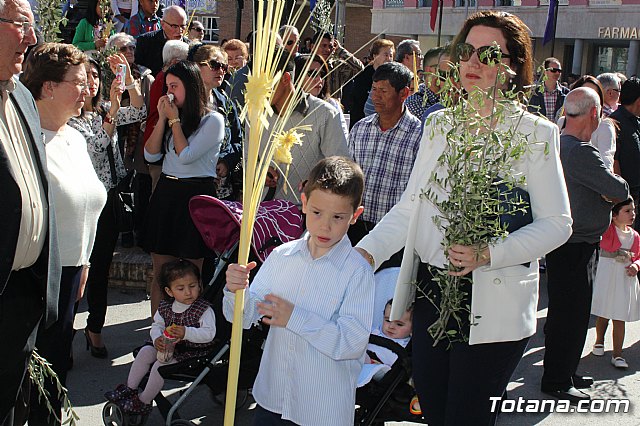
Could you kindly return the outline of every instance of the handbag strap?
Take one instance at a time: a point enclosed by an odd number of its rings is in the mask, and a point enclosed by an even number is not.
[[[117,186],[118,182],[116,169],[115,164],[115,159],[113,151],[113,146],[111,142],[111,140],[107,148],[107,154],[109,162],[111,178],[113,186]]]

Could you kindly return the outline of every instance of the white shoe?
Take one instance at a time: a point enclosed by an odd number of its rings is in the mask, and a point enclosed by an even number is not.
[[[603,344],[595,344],[593,345],[592,354],[595,356],[603,356],[605,352]]]
[[[612,357],[611,359],[611,363],[614,367],[623,369],[624,368],[628,368],[628,365],[625,359],[621,357]]]

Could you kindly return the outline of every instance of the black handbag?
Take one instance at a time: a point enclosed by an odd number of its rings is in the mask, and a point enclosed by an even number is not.
[[[113,151],[113,146],[110,144],[107,148],[107,153],[109,162],[112,181],[117,185],[110,190],[114,192],[114,198],[113,205],[116,229],[120,232],[131,232],[134,228],[134,192],[133,187],[135,174],[135,170],[129,171],[125,177],[118,182]]]

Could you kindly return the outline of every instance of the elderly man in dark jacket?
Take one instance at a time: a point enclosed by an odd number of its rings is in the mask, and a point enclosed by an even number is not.
[[[59,261],[55,213],[50,202],[45,150],[38,113],[32,95],[14,76],[21,71],[23,58],[28,46],[36,43],[33,15],[27,0],[6,0],[0,7],[0,13],[7,21],[0,23],[0,93],[2,104],[0,111],[0,187],[3,193],[0,205],[0,327],[2,331],[3,345],[0,366],[0,425],[25,424],[27,411],[16,408],[19,393],[23,388],[21,400],[29,400],[27,366],[35,344],[38,325],[49,326],[56,321],[61,267]]]

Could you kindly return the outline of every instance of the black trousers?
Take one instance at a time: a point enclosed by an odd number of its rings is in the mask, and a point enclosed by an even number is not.
[[[353,246],[354,246],[374,228],[376,224],[372,222],[361,220],[357,220],[355,224],[351,225],[348,230],[347,234]],[[394,254],[386,261],[381,264],[377,270],[382,270],[391,267],[399,267],[401,264],[404,249],[401,250]]]
[[[453,343],[448,348],[448,342],[442,341],[434,347],[434,341],[429,334],[428,328],[438,317],[438,313],[431,301],[424,297],[418,297],[414,305],[412,343],[413,378],[424,418],[430,426],[494,425],[498,412],[491,412],[491,397],[502,397],[512,375],[526,348],[529,338],[513,341],[472,345],[460,342]],[[431,276],[421,267],[417,278],[423,282],[431,280]],[[436,286],[429,286],[436,293],[433,297],[438,298]]]
[[[46,329],[42,325],[39,329],[36,344],[39,354],[44,357],[52,364],[52,368],[56,373],[62,385],[66,387],[66,378],[68,373],[73,334],[74,307],[79,286],[81,267],[62,267],[58,308],[58,319],[52,326]],[[33,386],[31,390],[29,424],[30,426],[47,425],[58,425],[50,415],[44,400],[38,401],[40,395]],[[46,380],[45,387],[50,395],[49,400],[54,410],[61,416],[61,403],[58,397],[58,391],[53,382]]]
[[[118,237],[119,231],[116,226],[116,221],[114,211],[114,207],[115,191],[111,189],[108,193],[107,201],[99,218],[97,227],[96,236],[90,259],[91,266],[88,278],[86,291],[89,316],[88,314],[87,325],[88,330],[94,333],[101,333],[106,318],[109,271]]]
[[[567,390],[572,384],[572,377],[576,372],[584,345],[588,329],[592,296],[592,267],[594,263],[598,244],[582,243],[566,243],[546,256],[548,297],[549,302],[546,322],[544,327],[545,339],[544,372],[541,385],[543,391]]]
[[[134,190],[134,203],[135,207],[134,212],[134,230],[136,234],[137,241],[137,245],[142,246],[142,241],[144,241],[145,225],[145,219],[151,195],[152,183],[151,177],[149,174],[137,173],[135,177]]]
[[[0,297],[0,328],[2,332],[3,346],[0,354],[0,425],[7,426],[14,424],[14,408],[18,399],[28,401],[28,395],[19,395],[24,381],[29,381],[26,371],[36,340],[38,326],[44,312],[44,302],[41,296],[41,284],[36,276],[32,274],[30,268],[12,272],[3,293]],[[27,420],[15,415],[15,424],[22,424]]]

